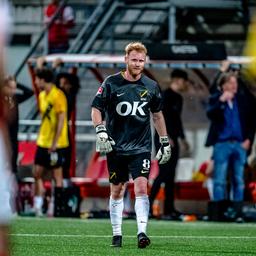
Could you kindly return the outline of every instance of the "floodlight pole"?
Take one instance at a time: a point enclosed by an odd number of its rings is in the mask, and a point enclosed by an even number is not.
[[[169,0],[169,12],[168,29],[168,42],[171,43],[175,43],[176,39],[176,7],[173,3],[172,0]]]

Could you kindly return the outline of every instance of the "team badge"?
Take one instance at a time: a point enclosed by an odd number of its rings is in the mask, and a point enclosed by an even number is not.
[[[140,97],[142,101],[145,101],[147,99],[148,91],[149,90],[142,90],[144,91],[140,91]]]
[[[143,90],[145,91],[140,92],[140,96],[141,98],[145,98],[147,96],[148,90]]]

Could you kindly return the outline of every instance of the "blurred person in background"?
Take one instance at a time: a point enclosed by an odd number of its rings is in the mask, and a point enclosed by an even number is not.
[[[69,6],[63,6],[60,11],[57,18],[54,21],[50,27],[48,33],[48,53],[64,53],[68,50],[69,46],[69,37],[68,30],[74,26],[75,22],[74,13],[73,9]],[[50,23],[52,18],[53,18],[57,11],[60,7],[60,1],[58,0],[52,0],[50,4],[46,7],[44,14],[44,20],[46,24]]]
[[[161,145],[156,157],[159,161],[159,165],[167,162],[171,155],[171,149],[168,138],[164,119],[161,109],[162,105],[161,102],[162,98],[158,84],[143,74],[147,51],[146,47],[141,42],[134,42],[127,45],[125,49],[125,56],[126,70],[107,77],[100,87],[92,103],[92,111],[91,113],[93,124],[96,130],[96,151],[107,155],[107,161],[109,174],[110,188],[110,199],[109,203],[110,217],[113,235],[111,247],[122,247],[122,215],[124,207],[124,203],[123,199],[125,190],[130,173],[134,181],[135,203],[135,210],[137,222],[137,234],[138,248],[145,248],[150,244],[150,240],[146,233],[149,210],[149,203],[147,191],[149,173],[151,166],[151,151],[152,149],[151,140],[150,117],[152,112],[154,125],[160,137],[160,143]],[[106,127],[103,119],[106,113]]]
[[[212,81],[211,82],[209,89],[209,92],[212,94],[219,90],[222,90],[219,87],[218,82],[219,78],[221,75],[221,74],[229,71],[231,62],[228,60],[223,60],[221,64],[218,71],[215,75]]]
[[[35,80],[36,84],[41,91],[39,95],[39,109],[41,116],[41,124],[37,140],[37,148],[35,156],[34,179],[35,177],[35,192],[34,205],[36,216],[42,216],[42,210],[44,190],[42,176],[45,168],[52,170],[52,174],[55,180],[55,192],[59,191],[58,188],[62,188],[63,184],[63,165],[65,165],[65,149],[69,146],[68,135],[67,108],[67,101],[64,93],[53,84],[53,72],[46,68],[36,70],[36,78]]]
[[[68,107],[68,119],[72,118],[71,117],[71,114],[74,109],[75,105],[76,97],[78,92],[80,88],[79,79],[77,75],[66,72],[61,72],[56,75],[56,83],[57,87],[61,89],[64,93],[66,95]]]
[[[171,74],[171,78],[168,89],[163,92],[163,107],[162,111],[164,116],[168,135],[170,139],[170,141],[172,148],[172,155],[170,159],[167,163],[159,166],[159,173],[154,181],[151,189],[149,198],[150,204],[150,210],[152,217],[153,215],[152,206],[161,186],[162,182],[165,184],[164,191],[165,196],[164,205],[164,214],[163,218],[173,220],[179,220],[182,214],[175,209],[174,200],[175,178],[175,173],[177,164],[179,157],[179,153],[180,149],[179,144],[179,139],[184,149],[187,151],[189,150],[189,145],[185,137],[182,120],[181,117],[182,113],[183,99],[180,93],[186,89],[187,85],[188,76],[186,72],[179,69],[174,69]],[[159,146],[159,137],[156,132],[155,139],[155,143],[157,149]]]
[[[214,146],[213,155],[214,166],[213,177],[213,200],[216,202],[221,202],[227,199],[227,181],[228,167],[231,167],[231,183],[233,208],[235,209],[237,221],[242,221],[242,205],[244,198],[244,169],[247,158],[247,151],[250,149],[253,142],[255,131],[254,104],[248,94],[239,92],[237,75],[232,72],[223,72],[220,76],[217,83],[218,90],[216,90],[210,95],[207,110],[207,115],[211,122],[206,142],[206,146]]]
[[[9,237],[8,237],[10,222],[12,214],[10,203],[11,193],[10,191],[12,184],[11,185],[10,171],[8,168],[8,164],[9,160],[8,151],[9,144],[8,137],[6,131],[6,120],[4,120],[4,106],[3,91],[4,77],[5,69],[4,71],[5,61],[4,50],[6,42],[7,33],[9,33],[10,27],[10,18],[9,9],[7,5],[7,1],[0,1],[0,15],[1,19],[0,26],[0,207],[0,255],[5,256],[10,255],[9,246]]]
[[[10,222],[13,214],[12,213],[11,205],[12,195],[11,195],[14,184],[12,179],[11,172],[9,168],[9,154],[8,156],[9,151],[7,149],[9,145],[8,137],[5,125],[5,119],[4,121],[2,110],[1,110],[0,117],[0,203],[1,207],[0,208],[0,255],[6,256],[9,255],[9,239],[8,235]],[[1,102],[0,105],[1,109],[4,107],[2,98],[3,96],[1,91],[0,93]],[[2,82],[1,80],[0,85],[2,88]],[[2,11],[0,10],[0,15]],[[0,4],[0,8],[1,10],[1,6]]]
[[[56,58],[52,63],[51,68],[54,74],[54,79],[57,87],[61,89],[64,93],[67,99],[68,109],[67,108],[68,114],[68,120],[69,122],[72,118],[72,114],[75,111],[76,99],[77,94],[80,88],[80,82],[78,76],[74,73],[77,73],[72,69],[67,69],[63,64],[63,60],[60,58]],[[66,182],[70,176],[69,172],[72,154],[72,148],[76,145],[72,145],[72,140],[71,135],[70,133],[72,128],[68,125],[69,131],[68,133],[69,137],[69,146],[67,149],[66,155],[65,160],[66,158],[66,164],[63,168],[63,176]],[[45,56],[40,56],[42,57],[37,58],[37,68],[40,69],[44,68],[47,64]]]
[[[9,76],[4,79],[3,93],[5,102],[5,106],[7,125],[7,129],[9,134],[11,146],[11,167],[12,171],[16,176],[17,177],[18,172],[17,168],[18,146],[18,140],[19,118],[19,112],[18,105],[23,102],[25,101],[33,95],[33,91],[30,89],[26,87],[21,84],[18,84],[18,91],[17,88],[17,84],[13,76]]]
[[[64,93],[67,99],[67,104],[68,120],[71,120],[71,115],[72,113],[75,109],[76,97],[80,87],[79,79],[77,75],[65,72],[60,72],[62,73],[58,73],[56,79],[56,83],[57,87],[61,89]],[[70,128],[68,132],[69,141],[69,145],[66,149],[65,156],[65,166],[63,166],[63,175],[64,179],[69,179],[70,177],[69,172],[71,160],[72,150],[72,146],[76,146],[72,144],[71,136],[70,132]]]

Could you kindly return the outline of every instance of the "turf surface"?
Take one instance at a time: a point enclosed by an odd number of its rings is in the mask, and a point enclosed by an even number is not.
[[[113,256],[118,255],[130,256],[137,255],[150,255],[159,256],[163,255],[190,256],[198,255],[207,256],[230,255],[234,256],[243,255],[245,256],[256,255],[256,223],[246,223],[242,224],[228,223],[192,222],[183,223],[179,222],[150,220],[148,231],[152,243],[147,249],[138,249],[136,235],[136,222],[133,220],[125,220],[123,223],[123,248],[112,248],[109,246],[112,238],[110,224],[108,219],[100,220],[61,219],[59,218],[37,218],[19,217],[13,221],[10,233],[12,252],[12,256],[42,256],[46,255],[57,256],[79,256],[92,255],[105,256],[109,255]]]

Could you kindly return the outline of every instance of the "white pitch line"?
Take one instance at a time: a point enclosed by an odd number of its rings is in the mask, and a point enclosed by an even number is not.
[[[156,226],[162,225],[167,226],[165,225],[176,226],[183,226],[187,225],[190,226],[194,226],[202,228],[214,227],[218,228],[219,226],[223,226],[223,223],[211,222],[204,222],[200,221],[192,222],[169,221],[158,220],[152,220],[149,222],[149,226],[158,225]],[[47,222],[56,221],[61,222],[90,223],[88,224],[95,223],[102,223],[102,222],[106,223],[110,223],[110,219],[86,219],[66,218],[61,219],[51,218],[47,218],[27,217],[17,217],[18,222],[19,221],[32,221],[30,220],[42,222],[44,221]],[[242,223],[244,224],[238,223],[229,223],[227,224],[231,227],[237,227],[240,229],[245,229],[250,228],[255,229],[256,227],[256,223]],[[124,220],[124,224],[132,224],[136,222],[136,220]]]
[[[170,236],[152,235],[154,236],[150,236],[150,238],[169,238],[178,239],[182,238],[187,239],[246,239],[256,239],[256,236],[251,237],[247,236],[174,236]],[[25,237],[67,237],[92,238],[110,238],[113,236],[109,235],[86,235],[72,234],[68,235],[60,234],[22,234],[16,233],[18,234],[10,234],[10,236]],[[123,236],[126,238],[133,238],[137,236],[128,235]]]
[[[74,235],[76,234],[72,235],[73,234],[68,235],[60,234],[61,235],[55,234],[9,234],[9,236],[25,237],[86,237],[83,235]]]

